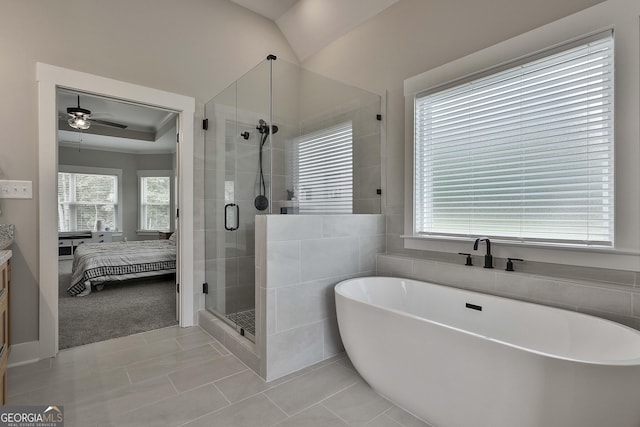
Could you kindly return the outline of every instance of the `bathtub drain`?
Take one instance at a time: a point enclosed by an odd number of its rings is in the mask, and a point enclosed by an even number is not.
[[[467,308],[479,311],[482,311],[482,306],[477,305],[469,303],[467,303],[465,304],[466,308]]]

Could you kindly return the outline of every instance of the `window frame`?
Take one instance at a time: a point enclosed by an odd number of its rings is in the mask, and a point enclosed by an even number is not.
[[[615,46],[614,68],[616,83],[614,98],[614,107],[617,112],[614,123],[615,148],[614,152],[616,169],[614,173],[615,195],[615,214],[614,247],[580,247],[573,245],[530,243],[493,239],[492,252],[496,258],[516,257],[535,262],[636,271],[640,262],[640,227],[637,220],[639,212],[640,192],[637,184],[640,180],[640,171],[637,165],[639,126],[637,120],[640,109],[638,102],[638,89],[637,75],[631,71],[640,57],[636,38],[637,26],[632,26],[623,18],[626,13],[620,10],[613,23],[594,10],[589,10],[580,15],[572,16],[556,21],[404,80],[405,110],[404,205],[403,213],[404,233],[389,236],[388,244],[390,249],[428,251],[435,254],[469,252],[473,244],[473,238],[422,236],[414,234],[413,163],[413,104],[414,96],[427,88],[436,87],[512,61],[608,30],[614,30]]]
[[[117,203],[115,204],[116,220],[116,229],[111,231],[120,231],[123,229],[122,218],[122,213],[123,207],[122,203],[123,199],[123,187],[122,178],[123,174],[122,169],[79,166],[70,165],[58,165],[57,177],[59,173],[66,173],[92,175],[105,175],[116,176],[117,180],[117,189],[118,193],[117,198]],[[59,194],[58,182],[56,179],[56,193]],[[58,225],[61,218],[57,218]],[[77,231],[84,231],[84,229],[74,230]]]
[[[137,234],[141,235],[146,234],[156,234],[159,232],[169,232],[174,231],[175,227],[174,223],[175,219],[175,174],[173,170],[138,170],[137,173],[138,188],[137,197],[138,223]],[[149,178],[151,177],[161,177],[170,179],[169,212],[169,229],[147,229],[142,226],[146,223],[145,222],[143,217],[144,213],[142,195],[143,193],[142,188],[143,178]]]
[[[576,48],[583,48],[590,44],[600,42],[611,43],[611,58],[615,61],[614,51],[615,47],[614,39],[612,30],[607,30],[576,39],[566,43],[526,55],[515,60],[500,64],[481,71],[416,93],[413,97],[413,111],[412,118],[414,125],[413,180],[414,178],[412,198],[414,202],[421,197],[423,203],[427,202],[428,206],[427,211],[423,211],[421,216],[417,210],[415,202],[412,211],[413,217],[413,235],[447,237],[472,237],[468,230],[459,229],[446,231],[435,229],[417,231],[419,222],[417,217],[424,217],[431,218],[429,209],[436,209],[431,205],[432,195],[426,188],[420,193],[417,181],[424,182],[424,175],[416,176],[416,164],[419,160],[419,152],[426,150],[427,152],[431,150],[430,139],[425,140],[420,138],[423,145],[416,145],[418,137],[415,133],[420,122],[418,116],[423,117],[424,111],[417,109],[419,105],[426,101],[427,105],[431,105],[431,99],[435,99],[436,105],[451,94],[451,89],[456,93],[460,93],[465,97],[470,96],[474,98],[484,91],[488,84],[493,89],[501,90],[503,82],[509,82],[509,86],[518,89],[512,82],[517,82],[523,67],[532,64],[540,64],[541,59],[546,66],[564,63],[547,61],[554,56],[561,61],[568,56],[557,57],[556,55],[562,54]],[[615,233],[615,215],[611,219],[603,221],[603,227],[607,222],[611,222],[609,238],[601,241],[590,239],[585,234],[584,239],[568,238],[539,237],[493,233],[488,235],[492,239],[521,242],[525,244],[556,245],[583,247],[609,248],[614,247]],[[612,62],[610,75],[613,91],[609,90],[611,103],[611,110],[604,110],[599,117],[611,116],[602,122],[611,126],[606,128],[612,133],[607,137],[607,153],[611,154],[610,160],[611,164],[607,168],[603,168],[602,173],[607,174],[606,169],[610,169],[609,181],[606,181],[615,192],[615,181],[612,177],[615,173],[614,133],[615,101],[614,93],[615,87],[614,67]],[[603,195],[606,199],[605,206],[611,206],[610,212],[615,212],[615,198],[613,194],[607,196]],[[539,72],[537,71],[530,75],[534,80],[544,76],[547,68],[541,68]],[[528,227],[525,222],[520,224],[534,234],[539,233],[545,234],[545,230]],[[489,226],[480,219],[472,215],[468,218],[472,221],[477,221],[481,228]],[[593,147],[586,140],[577,148],[587,148],[590,152]],[[501,146],[500,150],[504,150],[504,141],[492,140],[489,143]],[[473,204],[467,207],[471,210],[484,208],[481,201],[479,206]],[[464,143],[467,150],[475,150],[466,140],[457,143]],[[421,162],[429,164],[429,156],[423,157]],[[558,82],[564,80],[564,76],[560,79],[551,81],[550,84],[554,85]],[[511,179],[518,179],[519,173],[510,174]],[[508,219],[513,229],[515,219],[513,217]],[[554,210],[550,213],[557,219],[558,210]],[[513,207],[506,204],[501,206],[508,210]],[[513,146],[517,151],[517,142],[510,142]],[[568,72],[576,72],[576,68],[570,68]],[[446,147],[439,146],[435,149],[439,151]],[[496,96],[493,92],[487,92],[491,97]],[[478,91],[470,91],[474,86],[478,88]],[[477,165],[474,162],[473,166],[483,167],[481,163]],[[562,186],[558,190],[565,191],[566,187]],[[436,215],[432,221],[438,222]],[[430,121],[427,115],[427,126]],[[462,175],[456,175],[457,178],[462,178]],[[545,129],[538,132],[546,133]],[[544,90],[550,90],[547,85]],[[610,191],[602,189],[603,193]],[[590,211],[590,205],[585,208]],[[488,232],[478,232],[484,235]],[[500,196],[499,191],[495,196]],[[428,178],[426,182],[432,182]],[[582,53],[578,52],[581,58]],[[524,195],[523,192],[517,195]],[[571,175],[566,178],[571,179]],[[541,220],[546,218],[540,217]],[[538,139],[537,135],[534,139]]]

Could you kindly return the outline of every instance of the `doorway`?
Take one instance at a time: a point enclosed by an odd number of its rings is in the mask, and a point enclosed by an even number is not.
[[[193,98],[50,65],[38,63],[36,68],[39,96],[39,229],[40,233],[39,262],[40,292],[39,340],[24,350],[20,358],[25,360],[52,357],[57,354],[59,346],[58,316],[57,249],[58,243],[57,222],[57,185],[58,159],[57,146],[58,116],[56,106],[56,90],[62,88],[174,111],[178,114],[178,143],[177,157],[178,193],[176,223],[180,231],[176,244],[179,254],[176,261],[177,293],[180,326],[185,327],[194,325],[193,258],[193,120],[196,102]]]
[[[134,334],[177,324],[175,268],[177,249],[172,235],[175,231],[176,191],[177,112],[61,88],[56,91],[58,118],[58,216],[59,350]]]

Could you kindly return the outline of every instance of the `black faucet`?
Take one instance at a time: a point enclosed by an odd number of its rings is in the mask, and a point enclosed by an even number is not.
[[[484,268],[493,268],[493,259],[492,259],[490,242],[489,238],[479,238],[475,240],[475,241],[473,249],[477,251],[480,240],[481,241],[485,241],[486,243],[486,247],[487,251],[485,256],[484,259],[485,260],[484,264]]]

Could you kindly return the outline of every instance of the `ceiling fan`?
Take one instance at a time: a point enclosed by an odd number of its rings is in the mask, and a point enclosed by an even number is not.
[[[77,107],[69,107],[66,109],[68,117],[67,122],[70,127],[81,130],[86,130],[93,124],[107,126],[121,129],[125,129],[129,126],[123,124],[104,120],[93,117],[91,111],[80,107],[79,95],[77,96],[78,102]]]

